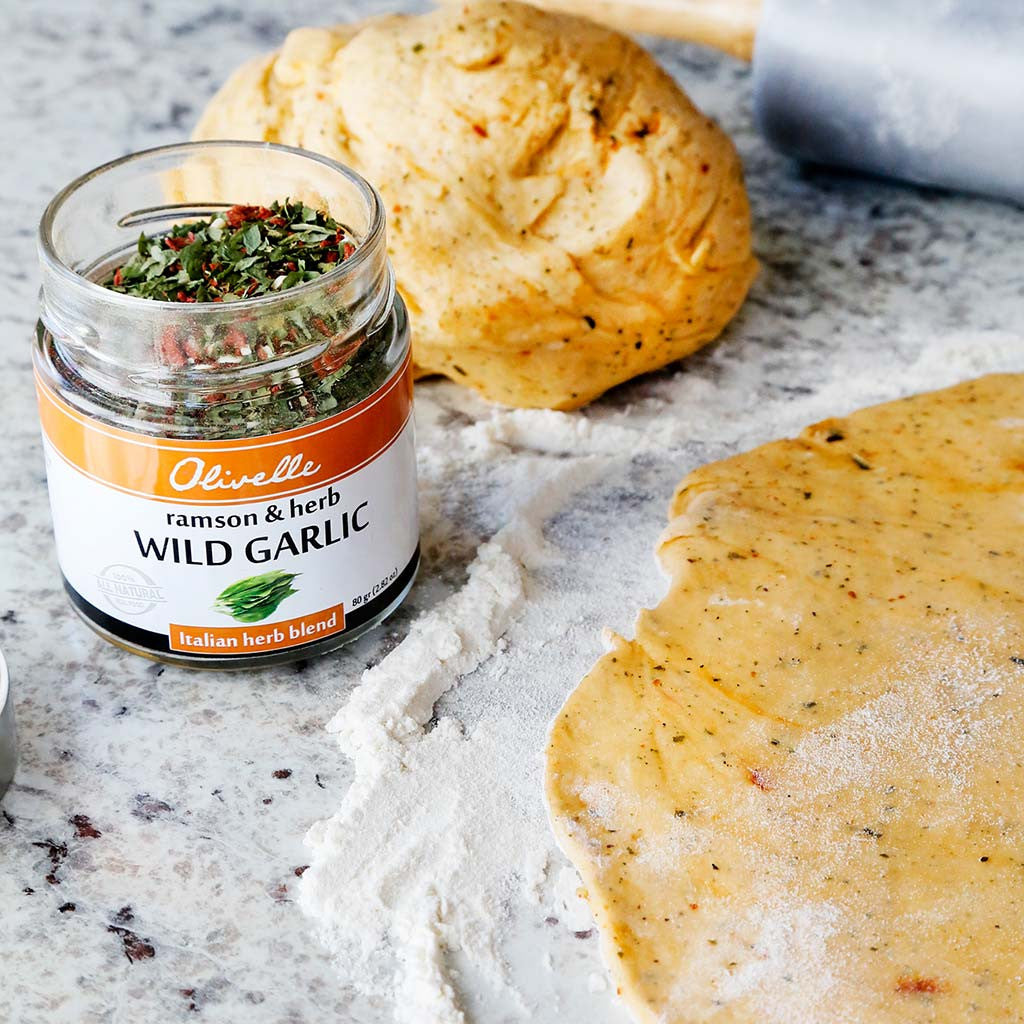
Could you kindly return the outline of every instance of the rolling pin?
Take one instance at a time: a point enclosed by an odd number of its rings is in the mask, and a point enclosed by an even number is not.
[[[773,146],[800,159],[918,183],[978,193],[1024,204],[1024,0],[532,0],[540,6],[584,15],[626,31],[660,34],[709,45],[753,63],[754,117],[761,132]]]

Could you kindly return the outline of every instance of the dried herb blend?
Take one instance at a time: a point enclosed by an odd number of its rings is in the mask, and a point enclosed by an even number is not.
[[[113,291],[161,301],[192,302],[233,301],[288,289],[321,276],[354,253],[356,244],[345,228],[324,212],[286,199],[273,202],[270,207],[238,205],[205,220],[177,224],[163,237],[139,236],[137,256],[117,268],[104,285]]]
[[[290,312],[273,319],[245,317],[214,327],[184,315],[180,322],[163,330],[157,343],[161,362],[174,369],[225,370],[277,359],[313,344],[327,344],[323,355],[296,371],[287,372],[254,389],[199,390],[183,397],[168,427],[200,423],[222,437],[293,427],[357,402],[382,382],[387,369],[382,365],[380,339],[348,338],[340,348],[332,343],[349,329],[346,311],[331,304],[298,305]],[[353,256],[357,244],[349,231],[326,213],[285,199],[267,206],[236,206],[208,219],[177,224],[162,237],[140,236],[135,256],[117,268],[102,283],[113,292],[161,301],[187,303],[223,303],[283,292],[322,276]]]

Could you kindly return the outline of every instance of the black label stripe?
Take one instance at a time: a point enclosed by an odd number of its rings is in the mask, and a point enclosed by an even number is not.
[[[164,653],[177,657],[223,660],[259,657],[257,651],[238,654],[227,652],[210,653],[186,652],[171,649],[168,634],[147,630],[123,621],[95,606],[75,590],[67,580],[63,578],[65,589],[72,603],[82,615],[105,631],[128,644],[160,654]],[[418,568],[420,557],[420,548],[418,543],[412,558],[394,581],[378,595],[358,608],[345,611],[345,629],[328,637],[318,637],[305,643],[264,653],[300,653],[305,649],[330,638],[336,639],[363,625],[385,610],[413,578]]]

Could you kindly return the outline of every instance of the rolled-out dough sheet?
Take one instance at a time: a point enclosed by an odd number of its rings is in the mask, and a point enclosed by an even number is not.
[[[696,471],[679,486],[658,555],[672,582],[663,603],[640,614],[633,642],[619,638],[570,697],[553,725],[547,763],[547,795],[556,837],[580,871],[620,993],[638,1021],[773,1024],[893,1024],[1024,1021],[1024,375],[999,375],[864,410]]]

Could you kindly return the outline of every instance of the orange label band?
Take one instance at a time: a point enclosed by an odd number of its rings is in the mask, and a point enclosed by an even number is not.
[[[412,412],[412,364],[409,358],[383,387],[353,408],[312,424],[268,436],[221,441],[195,441],[154,437],[102,424],[78,412],[37,379],[40,413],[44,433],[59,456],[90,479],[128,494],[180,504],[222,505],[282,498],[325,486],[363,468],[396,440]]]
[[[292,647],[341,632],[345,629],[344,605],[338,604],[320,612],[282,621],[263,624],[259,623],[234,627],[193,626],[171,623],[169,627],[169,645],[171,650],[185,653],[225,655],[240,654],[255,654]]]

